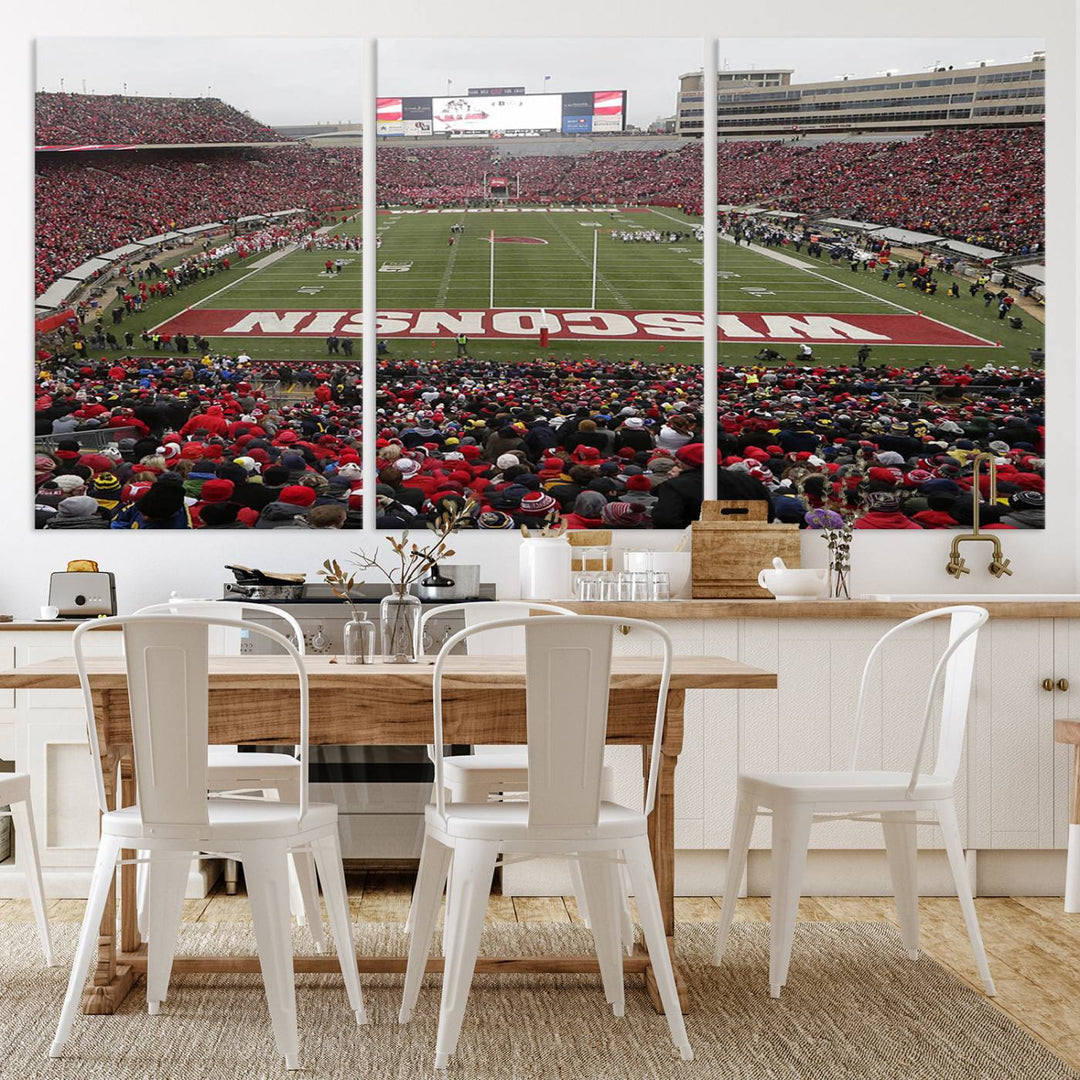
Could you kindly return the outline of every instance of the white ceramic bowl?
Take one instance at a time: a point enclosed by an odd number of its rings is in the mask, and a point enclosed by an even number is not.
[[[651,556],[651,569],[656,572],[668,572],[669,578],[670,598],[677,599],[691,598],[691,552],[624,551],[624,568],[627,572],[646,571],[650,568],[650,554]]]
[[[826,569],[763,569],[758,576],[758,585],[772,593],[777,601],[802,601],[825,598],[827,588]]]

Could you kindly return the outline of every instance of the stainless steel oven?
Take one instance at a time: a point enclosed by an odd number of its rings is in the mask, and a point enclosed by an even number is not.
[[[348,860],[384,865],[418,860],[422,841],[424,809],[430,799],[434,771],[423,746],[329,746],[310,747],[309,778],[311,800],[337,803],[343,857]],[[307,653],[334,655],[343,652],[343,628],[350,614],[346,605],[335,599],[327,585],[304,585],[300,599],[262,602],[289,611],[303,627]],[[466,625],[461,611],[433,616],[428,622],[424,643],[425,652],[435,653],[444,641]],[[364,586],[365,601],[357,605],[377,626],[380,600],[389,587]],[[241,654],[262,654],[280,651],[277,646],[260,636],[246,636],[240,641]],[[238,585],[225,585],[223,600],[241,599],[257,608],[260,602],[244,596]],[[288,632],[281,620],[269,614],[261,619],[256,609],[245,618]],[[480,584],[480,595],[468,603],[495,600],[495,585]],[[447,752],[468,753],[468,747],[454,747]],[[280,752],[293,753],[293,747],[279,747]],[[441,606],[435,601],[424,608]],[[258,750],[276,749],[260,746]]]

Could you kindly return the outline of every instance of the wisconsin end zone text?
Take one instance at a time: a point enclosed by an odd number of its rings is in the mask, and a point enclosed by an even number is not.
[[[534,339],[545,326],[552,340],[645,340],[700,339],[703,335],[703,316],[690,312],[654,311],[606,311],[565,309],[389,310],[377,311],[377,335],[387,338],[452,338],[462,334],[478,339]],[[720,313],[717,317],[717,335],[720,340],[752,342],[868,343],[957,347],[993,347],[995,343],[916,313],[875,314],[740,313]],[[296,337],[363,334],[363,312],[339,310],[187,310],[156,327],[162,333],[197,333],[207,336],[241,336]]]

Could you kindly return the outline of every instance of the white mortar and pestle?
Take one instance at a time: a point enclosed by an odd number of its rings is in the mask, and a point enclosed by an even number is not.
[[[769,592],[780,602],[789,602],[815,600],[825,598],[827,591],[827,572],[825,568],[813,569],[789,569],[781,558],[777,557],[773,559],[773,569],[763,569],[758,573],[758,585]]]

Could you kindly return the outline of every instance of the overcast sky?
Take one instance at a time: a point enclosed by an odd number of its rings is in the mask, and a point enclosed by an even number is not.
[[[360,45],[356,39],[282,38],[174,38],[43,38],[38,40],[35,88],[74,91],[113,93],[127,92],[150,96],[215,96],[269,124],[361,121]],[[642,126],[674,110],[679,75],[702,66],[702,42],[694,38],[527,39],[381,39],[379,50],[379,94],[438,96],[446,93],[448,78],[454,94],[479,86],[525,86],[528,92],[627,89],[629,122]],[[1026,38],[915,39],[722,39],[719,50],[721,67],[793,67],[793,81],[817,81],[848,73],[861,78],[889,69],[920,71],[940,61],[960,68],[974,61],[1015,62],[1043,46],[1042,40]]]

